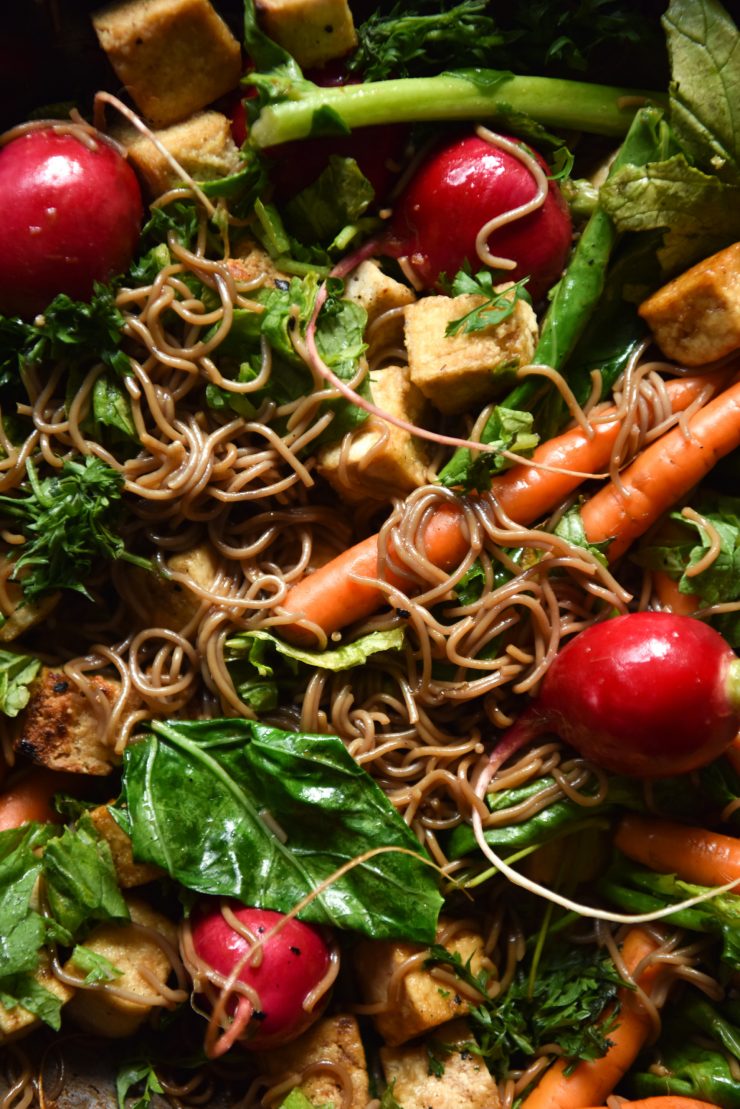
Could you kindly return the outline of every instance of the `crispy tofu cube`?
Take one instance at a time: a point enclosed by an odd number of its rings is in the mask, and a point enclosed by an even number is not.
[[[384,501],[403,495],[428,482],[428,458],[425,443],[408,432],[371,415],[367,421],[340,442],[326,446],[318,452],[318,470],[345,500],[352,503],[370,499]],[[387,366],[372,374],[371,390],[374,403],[388,413],[417,424],[424,421],[425,402],[420,392],[410,382],[407,366]]]
[[[658,290],[640,306],[639,313],[647,322],[658,345],[666,356],[688,366],[699,366],[721,359],[740,347],[740,242],[731,246],[702,261]]]
[[[464,1021],[457,1021],[439,1029],[432,1044],[420,1043],[403,1047],[384,1047],[380,1049],[381,1061],[386,1081],[393,1084],[393,1093],[396,1100],[405,1109],[499,1109],[500,1101],[497,1085],[482,1059],[465,1048],[474,1038]],[[429,1048],[445,1069],[440,1075],[429,1074]],[[447,1052],[437,1045],[453,1048]]]
[[[108,775],[121,760],[103,740],[103,728],[94,707],[85,695],[77,689],[63,672],[43,666],[32,686],[29,703],[16,719],[14,729],[14,747],[17,752],[50,769],[92,775]],[[121,693],[121,682],[98,675],[92,675],[86,680],[102,701],[112,705]]]
[[[113,1038],[122,1038],[132,1035],[153,1011],[154,1006],[146,1002],[158,992],[150,979],[165,985],[173,967],[161,945],[152,937],[126,922],[100,924],[86,939],[83,946],[104,957],[123,974],[111,984],[143,998],[141,1002],[121,998],[103,990],[78,990],[68,1006],[68,1013],[76,1023],[89,1032]],[[127,897],[132,922],[161,935],[168,944],[177,945],[177,929],[173,923],[142,901]],[[65,970],[71,974],[80,974],[71,958],[65,965]]]
[[[409,959],[425,950],[422,945],[392,941],[362,941],[356,948],[356,968],[363,999],[367,1004],[388,1001],[388,1009],[375,1015],[373,1019],[380,1035],[390,1047],[399,1045],[465,1014],[469,1009],[469,1002],[433,975],[433,968],[416,967],[401,977],[397,994],[389,997],[389,986],[396,971]],[[484,965],[484,942],[481,935],[466,926],[454,932],[444,945],[448,951],[459,954],[464,965],[469,961],[473,974],[477,974]],[[450,923],[440,921],[440,937]]]
[[[263,1075],[276,1078],[292,1072],[301,1076],[305,1070],[318,1063],[329,1063],[348,1073],[351,1081],[352,1096],[348,1103],[343,1101],[343,1088],[331,1068],[315,1070],[302,1079],[299,1087],[313,1105],[346,1105],[348,1109],[365,1109],[369,1099],[368,1073],[364,1049],[356,1019],[351,1015],[339,1014],[321,1019],[306,1032],[289,1044],[262,1053],[260,1059]]]
[[[416,299],[415,294],[409,287],[384,274],[377,263],[371,260],[366,260],[346,278],[344,298],[364,308],[367,312],[369,325],[385,312],[414,303]]]
[[[124,830],[118,825],[111,815],[106,805],[101,805],[90,812],[90,817],[100,837],[106,841],[110,849],[119,886],[126,889],[142,885],[155,879],[163,872],[153,864],[136,862],[133,858],[131,840]]]
[[[214,549],[206,543],[172,555],[166,561],[167,568],[175,577],[167,578],[133,566],[122,567],[126,600],[134,609],[141,627],[162,627],[179,632],[196,618],[206,600],[199,597],[195,590],[188,588],[188,582],[207,591],[214,585],[219,571],[218,557]]]
[[[20,1037],[36,1029],[42,1023],[40,1018],[19,1005],[12,1008],[7,1007],[0,1003],[0,1045]],[[56,996],[64,1005],[70,1000],[75,992],[73,988],[60,981],[52,973],[48,956],[42,955],[39,965],[33,976],[36,981],[45,989]]]
[[[351,11],[347,0],[256,0],[255,6],[261,25],[267,34],[291,54],[302,68],[319,67],[331,59],[342,57],[358,44]]]
[[[241,165],[239,152],[232,138],[229,120],[222,113],[205,110],[185,121],[154,132],[156,138],[195,181],[206,181],[228,176],[238,171]],[[130,161],[139,173],[150,197],[155,198],[183,181],[153,141],[132,127],[117,136],[126,148]]]
[[[405,308],[405,330],[411,380],[440,411],[447,414],[457,414],[489,403],[509,385],[516,369],[531,362],[537,339],[536,317],[530,305],[523,299],[517,300],[512,314],[498,324],[476,332],[445,336],[447,324],[463,317],[474,308],[486,301],[473,293],[456,297],[432,296],[423,298]],[[507,286],[498,286],[499,292]]]
[[[5,591],[10,605],[3,608],[2,615],[5,619],[0,628],[0,643],[11,642],[44,620],[60,601],[60,592],[54,592],[33,602],[26,602],[23,597],[21,586],[12,582],[6,582]]]
[[[290,276],[279,270],[274,264],[268,253],[251,240],[247,239],[239,242],[236,247],[236,256],[228,260],[227,264],[235,279],[240,283],[266,285],[274,285],[278,281],[290,283]]]
[[[144,116],[157,127],[167,127],[192,115],[237,86],[241,71],[241,47],[209,0],[116,0],[92,14],[93,24],[100,43],[118,77]]]

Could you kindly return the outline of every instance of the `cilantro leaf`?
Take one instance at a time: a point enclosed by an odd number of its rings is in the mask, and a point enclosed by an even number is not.
[[[74,965],[74,970],[79,974],[84,975],[85,984],[112,982],[123,974],[121,970],[112,964],[106,957],[83,944],[79,944],[74,947],[72,954],[72,961]]]
[[[513,463],[501,453],[503,450],[530,457],[540,438],[534,430],[534,416],[529,412],[496,406],[487,421],[481,441],[495,449],[484,452],[471,450],[457,452],[440,473],[439,478],[441,484],[453,488],[462,488],[465,492],[482,491],[490,488],[492,475],[510,467]]]
[[[40,659],[14,651],[0,650],[0,712],[9,717],[15,717],[28,703],[30,695],[30,687],[41,666]]]
[[[133,1060],[123,1064],[118,1071],[116,1079],[116,1089],[118,1109],[148,1109],[154,1094],[162,1094],[164,1090],[157,1076],[154,1066],[148,1060]],[[127,1101],[132,1090],[139,1090],[135,1101]]]
[[[89,597],[83,581],[100,559],[120,559],[151,569],[151,562],[127,552],[123,539],[115,530],[123,514],[122,493],[123,477],[96,457],[87,456],[83,461],[65,461],[60,472],[40,480],[31,461],[27,463],[28,481],[23,484],[18,495],[0,497],[0,516],[12,521],[25,534],[26,542],[12,551],[15,562],[14,577],[20,579],[25,598],[30,601],[58,589],[71,589]]]
[[[490,269],[480,271],[474,276],[468,268],[458,272],[449,287],[452,296],[471,295],[480,296],[486,298],[482,303],[474,307],[461,318],[448,322],[445,333],[447,337],[476,332],[496,326],[512,315],[519,299],[531,304],[531,299],[526,290],[528,276],[515,283],[508,284],[506,288],[495,288],[493,284],[494,274]]]

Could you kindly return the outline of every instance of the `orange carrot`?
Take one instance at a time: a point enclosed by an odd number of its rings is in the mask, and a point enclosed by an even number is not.
[[[654,571],[652,577],[653,587],[662,609],[676,615],[693,615],[699,606],[698,598],[694,595],[681,593],[678,587],[678,582],[663,571]]]
[[[545,515],[583,482],[582,473],[595,473],[607,467],[612,448],[621,428],[621,421],[613,408],[594,427],[593,437],[589,438],[579,426],[537,447],[532,462],[513,467],[493,480],[491,495],[517,522],[525,526]],[[369,616],[383,604],[385,593],[374,586],[358,582],[357,577],[375,578],[379,576],[377,535],[372,535],[307,576],[289,590],[283,603],[286,612],[315,623],[328,635],[351,623]],[[470,549],[460,507],[445,503],[430,517],[424,532],[425,551],[430,561],[441,569],[450,570],[460,563]],[[676,378],[665,385],[676,413],[687,408],[707,386],[707,377]],[[304,627],[291,623],[275,629],[292,641],[307,644],[315,641],[315,636]],[[408,590],[408,580],[394,570],[390,559],[384,575],[392,586]],[[556,473],[538,468],[533,463],[543,466],[554,466],[574,473]],[[727,380],[726,375],[716,377],[716,387],[721,387]]]
[[[620,822],[615,838],[616,847],[630,858],[658,872],[676,874],[681,880],[709,887],[722,885],[736,878],[740,881],[740,839],[707,830],[629,813]]]
[[[538,1084],[522,1103],[521,1109],[581,1109],[603,1103],[627,1071],[647,1041],[653,1025],[644,1006],[634,991],[624,987],[619,990],[620,1011],[617,1025],[608,1035],[613,1044],[602,1058],[591,1061],[580,1061],[567,1076],[567,1061],[559,1059],[546,1071]],[[659,947],[658,941],[644,929],[634,927],[626,936],[621,954],[630,973],[634,973],[644,959]],[[648,995],[661,972],[660,964],[653,964],[639,975],[638,983]]]
[[[60,818],[51,805],[52,798],[57,793],[69,790],[78,783],[79,775],[72,775],[40,769],[32,769],[17,780],[11,787],[0,793],[0,832],[17,827],[30,821],[47,822],[58,822]]]
[[[677,1095],[660,1095],[634,1101],[622,1101],[618,1109],[720,1109],[716,1105],[688,1097]],[[608,1109],[607,1105],[602,1107],[594,1107],[594,1109]]]
[[[740,381],[698,411],[687,423],[688,436],[677,426],[648,446],[620,475],[621,488],[613,483],[607,484],[582,506],[581,515],[586,536],[594,544],[610,541],[607,553],[610,560],[617,558],[665,512],[693,488],[721,458],[740,445]]]

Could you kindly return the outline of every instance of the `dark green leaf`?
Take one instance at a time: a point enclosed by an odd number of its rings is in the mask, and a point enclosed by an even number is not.
[[[18,974],[33,973],[38,965],[39,953],[45,941],[47,927],[44,919],[32,906],[34,889],[42,868],[42,861],[39,852],[52,834],[43,826],[28,823],[21,828],[0,832],[0,982]]]
[[[85,924],[92,921],[127,920],[130,914],[119,888],[110,850],[106,841],[98,838],[89,817],[83,815],[75,829],[68,828],[48,843],[44,856],[44,869],[49,907],[56,922],[72,936],[78,935]]]
[[[418,842],[369,775],[357,765],[336,737],[290,734],[247,720],[154,723],[154,735],[126,750],[124,792],[130,816],[135,857],[160,864],[184,886],[204,893],[235,896],[245,903],[287,912],[344,864],[377,847],[395,847],[414,854],[383,853],[349,871],[309,904],[301,915],[307,919],[356,930],[375,937],[403,936],[423,942],[432,938],[440,902],[434,871],[422,861]],[[286,835],[285,842],[277,838],[259,814],[266,810]]]
[[[532,413],[496,406],[487,420],[481,440],[493,449],[486,451],[457,451],[439,474],[440,483],[451,488],[461,488],[466,492],[483,491],[490,488],[491,476],[510,467],[514,463],[500,452],[507,451],[527,457],[531,455],[540,439],[534,430],[534,419]]]
[[[317,242],[328,246],[338,233],[347,225],[354,224],[366,210],[374,198],[373,187],[361,171],[353,158],[332,155],[326,168],[314,183],[301,191],[285,207],[286,222],[292,233],[302,242],[308,244]]]
[[[118,1109],[148,1109],[154,1094],[160,1094],[164,1092],[153,1065],[149,1061],[135,1060],[123,1064],[118,1071],[116,1079],[116,1088]],[[139,1088],[138,1095],[134,1101],[130,1100],[131,1096],[131,1091]]]
[[[57,1032],[61,1026],[61,1017],[62,999],[48,990],[31,974],[19,974],[9,978],[0,978],[0,1003],[7,1008],[12,1009],[18,1006],[32,1013]]]

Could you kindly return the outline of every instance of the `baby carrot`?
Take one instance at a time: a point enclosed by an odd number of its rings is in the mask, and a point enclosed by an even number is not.
[[[635,992],[625,987],[619,990],[620,1011],[617,1025],[609,1034],[612,1045],[604,1056],[592,1061],[582,1061],[566,1076],[567,1061],[559,1059],[546,1071],[538,1084],[522,1103],[520,1109],[581,1109],[603,1103],[629,1068],[645,1044],[651,1031],[650,1017]],[[627,933],[621,955],[628,969],[632,974],[645,957],[653,953],[659,945],[658,940],[644,929],[634,928]],[[640,974],[638,982],[648,995],[660,971],[660,965],[653,964]]]
[[[582,483],[582,474],[598,472],[606,466],[621,425],[615,409],[605,412],[590,439],[579,426],[540,445],[535,452],[532,461],[518,465],[494,479],[490,496],[521,525],[528,525],[547,513]],[[283,611],[316,624],[328,635],[351,623],[369,616],[383,604],[384,591],[356,579],[378,577],[378,535],[372,535],[305,577],[288,591],[283,603]],[[448,570],[458,565],[470,548],[461,510],[455,504],[445,503],[431,517],[423,534],[428,559],[441,569]],[[673,379],[666,386],[674,412],[684,411],[708,385],[706,375]],[[315,640],[314,634],[297,624],[287,623],[278,630],[291,641],[307,644]],[[389,564],[385,569],[385,577],[391,585],[408,589],[408,582]],[[543,470],[540,466],[554,466],[572,473]],[[720,388],[728,378],[718,375],[716,385]]]
[[[55,822],[61,819],[50,804],[55,794],[69,789],[77,776],[53,772],[43,769],[33,769],[17,780],[11,787],[0,793],[0,832],[17,827],[30,821],[47,822]]]
[[[663,610],[678,615],[692,615],[700,605],[696,595],[680,593],[678,586],[678,582],[663,571],[654,571],[652,577],[653,588]]]
[[[593,544],[610,541],[607,553],[610,560],[617,558],[665,512],[693,488],[721,458],[740,445],[740,381],[736,383],[697,412],[687,423],[688,436],[680,426],[674,428],[646,448],[620,475],[620,487],[613,483],[607,484],[582,506],[581,515],[586,536]]]
[[[658,872],[676,874],[681,880],[709,887],[722,885],[736,878],[740,881],[740,840],[705,829],[687,826],[674,822],[629,814],[620,821],[615,838],[616,847],[630,858]]]

